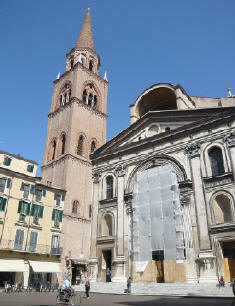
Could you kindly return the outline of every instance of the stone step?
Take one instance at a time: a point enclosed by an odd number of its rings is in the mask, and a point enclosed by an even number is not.
[[[181,283],[132,283],[131,288],[131,293],[138,295],[175,295],[188,296],[193,295],[202,296],[233,297],[232,289],[229,282],[223,287],[219,288],[216,283],[201,283],[197,284]],[[120,294],[124,294],[126,287],[126,283],[117,283],[109,282],[111,283],[101,282],[91,282],[91,292],[101,293]],[[75,291],[85,291],[85,284],[75,285]]]

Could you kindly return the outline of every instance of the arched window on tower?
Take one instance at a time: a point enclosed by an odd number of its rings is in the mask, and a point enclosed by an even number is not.
[[[61,140],[62,144],[61,149],[61,154],[64,154],[65,152],[65,148],[66,138],[64,134],[62,136],[62,142]]]
[[[56,140],[54,140],[53,143],[53,149],[52,147],[53,151],[52,156],[52,160],[55,159],[56,149]]]
[[[71,56],[70,60],[70,64],[71,70],[74,66],[74,56]]]
[[[103,216],[102,225],[102,236],[112,236],[112,215],[108,214],[105,214],[104,218]]]
[[[77,154],[82,156],[83,154],[83,147],[84,139],[82,135],[79,137],[79,138],[77,150]]]
[[[231,200],[224,194],[218,194],[214,199],[212,203],[213,206],[213,210],[214,220],[216,224],[223,223],[228,223],[233,221],[233,217],[231,204]]]
[[[209,157],[211,166],[212,176],[217,176],[222,174],[225,172],[224,168],[223,157],[222,150],[218,147],[214,147],[210,149],[209,153]]]
[[[86,105],[87,101],[87,92],[85,89],[83,92],[83,103],[85,103]]]
[[[94,95],[93,107],[96,108],[97,104],[97,97],[98,96]]]
[[[63,97],[64,96],[60,95],[60,106],[63,106]]]
[[[93,153],[94,152],[96,148],[96,144],[95,141],[92,141],[91,144],[91,153]]]
[[[108,177],[107,175],[106,182],[106,199],[112,199],[113,197],[113,178],[110,174]]]
[[[92,106],[93,96],[92,94],[89,94],[88,99],[88,105],[91,106]]]
[[[73,214],[77,214],[78,212],[78,206],[79,204],[77,200],[75,200],[74,202],[73,200],[72,208],[72,212]]]
[[[89,65],[89,70],[92,71],[93,71],[93,62],[94,61],[90,60]]]

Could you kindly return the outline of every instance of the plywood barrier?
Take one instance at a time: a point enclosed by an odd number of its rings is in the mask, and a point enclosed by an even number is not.
[[[155,261],[150,261],[149,263],[148,261],[147,267],[146,267],[144,272],[138,272],[137,274],[135,267],[135,262],[133,262],[133,281],[136,282],[157,282],[157,280],[160,275],[159,270],[158,272],[157,266]]]
[[[186,262],[184,261],[181,262],[183,263],[178,263],[174,260],[164,260],[164,281],[165,283],[184,282],[186,281]]]
[[[224,276],[223,274],[225,281],[226,282],[230,282],[234,277],[235,279],[235,259],[224,258],[223,261],[223,266]]]

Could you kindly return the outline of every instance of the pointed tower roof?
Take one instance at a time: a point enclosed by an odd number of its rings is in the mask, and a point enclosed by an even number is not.
[[[92,49],[94,52],[94,43],[92,27],[91,23],[90,8],[88,8],[80,33],[76,44],[76,48],[82,47],[83,48],[87,48],[85,47]]]

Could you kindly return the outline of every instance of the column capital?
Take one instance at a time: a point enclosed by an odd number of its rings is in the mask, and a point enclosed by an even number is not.
[[[99,183],[101,177],[101,173],[99,172],[93,172],[92,175],[92,179],[94,183]]]
[[[235,147],[235,132],[230,132],[224,136],[223,141],[223,142],[227,144],[228,147]]]
[[[123,165],[122,164],[118,165],[115,169],[115,173],[118,177],[122,177],[125,176],[125,169]]]
[[[185,153],[191,158],[196,157],[200,155],[200,143],[198,142],[192,142],[194,143],[190,143],[186,145],[185,149]]]

